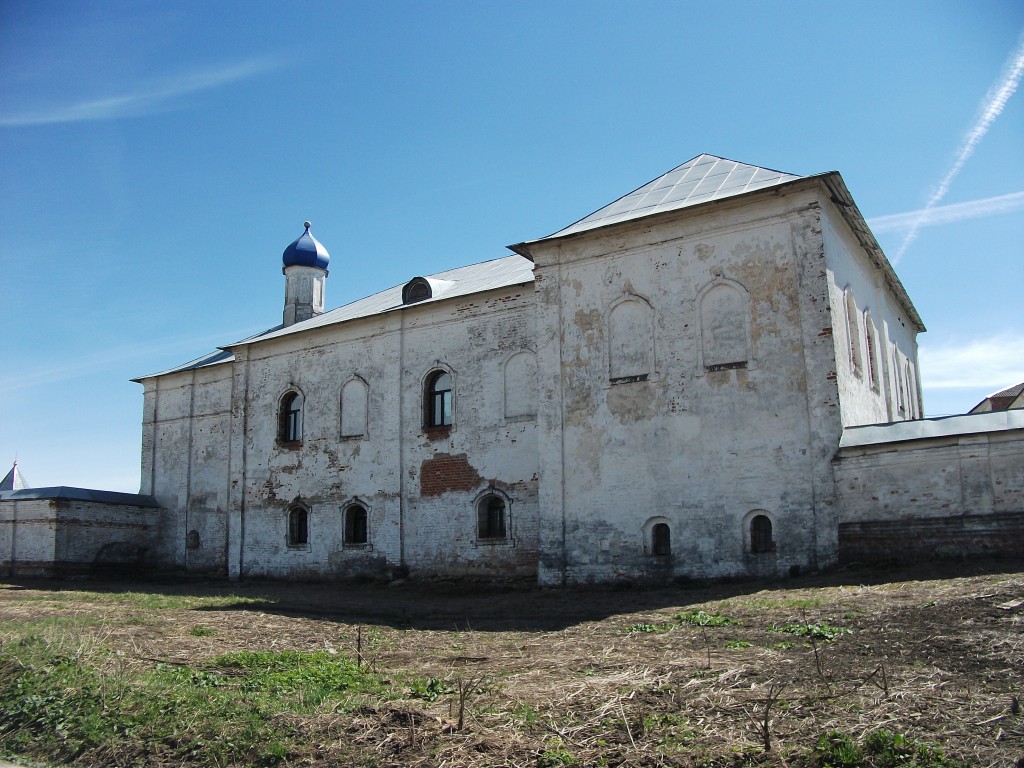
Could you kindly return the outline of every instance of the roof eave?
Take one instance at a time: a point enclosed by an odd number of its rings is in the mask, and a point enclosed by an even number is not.
[[[831,201],[841,213],[861,245],[868,254],[872,261],[883,273],[890,286],[905,309],[917,332],[925,332],[926,328],[910,297],[856,204],[838,171],[830,171],[810,178],[819,178],[829,193]]]

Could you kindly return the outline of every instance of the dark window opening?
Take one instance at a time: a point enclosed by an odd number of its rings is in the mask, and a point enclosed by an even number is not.
[[[452,379],[450,374],[444,371],[440,371],[430,376],[425,395],[426,404],[425,425],[427,429],[451,426],[452,422]]]
[[[478,539],[497,539],[506,537],[505,508],[505,501],[499,497],[491,495],[481,500],[478,506]]]
[[[653,526],[652,533],[652,554],[655,556],[667,556],[671,554],[671,535],[669,526],[664,523],[658,523]]]
[[[428,281],[423,278],[413,278],[403,289],[403,304],[409,304],[414,303],[428,299],[432,297],[432,290]]]
[[[289,546],[305,546],[308,542],[308,511],[301,507],[296,507],[289,510],[288,533],[288,542]]]
[[[280,442],[291,443],[302,441],[302,400],[300,395],[294,391],[284,397],[281,402],[279,433]]]
[[[757,515],[751,520],[750,525],[751,553],[768,553],[775,550],[775,544],[773,540],[772,524],[770,519],[764,515]]]
[[[366,544],[368,540],[367,521],[367,513],[366,509],[358,505],[354,505],[347,508],[345,515],[345,536],[344,540],[346,544]]]

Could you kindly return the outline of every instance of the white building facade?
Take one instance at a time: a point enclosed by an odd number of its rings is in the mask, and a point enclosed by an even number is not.
[[[179,367],[139,379],[145,388],[141,493],[155,497],[163,511],[156,560],[190,571],[285,578],[432,577],[536,579],[541,585],[787,575],[836,563],[842,502],[834,461],[845,427],[919,419],[922,414],[916,336],[925,328],[837,173],[799,177],[702,154],[557,234],[512,246],[515,255],[423,278],[328,312],[323,311],[329,256],[308,230],[283,254],[287,288],[283,325]]]

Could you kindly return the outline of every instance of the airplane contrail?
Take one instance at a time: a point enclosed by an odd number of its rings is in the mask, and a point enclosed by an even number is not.
[[[1003,70],[997,83],[986,95],[982,103],[979,116],[975,123],[965,135],[957,152],[955,161],[926,204],[917,220],[912,224],[902,244],[893,259],[894,263],[898,261],[916,238],[922,225],[928,218],[931,211],[946,195],[951,184],[997,117],[1001,114],[1006,104],[1015,91],[1024,72],[1024,39],[1023,37]]]

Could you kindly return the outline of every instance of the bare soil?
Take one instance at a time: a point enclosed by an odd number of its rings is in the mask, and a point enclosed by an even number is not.
[[[88,631],[135,666],[167,662],[188,664],[240,650],[337,650],[394,679],[397,698],[372,701],[354,711],[323,711],[310,716],[285,715],[297,731],[307,734],[308,748],[288,757],[286,765],[474,766],[617,765],[815,765],[815,742],[833,728],[858,739],[880,727],[942,748],[948,758],[980,766],[1024,766],[1024,560],[880,570],[853,570],[783,581],[653,589],[500,589],[454,583],[312,584],[258,582],[23,582],[0,585],[0,623],[77,613]],[[128,591],[174,595],[238,597],[214,608],[131,608],[115,600],[87,598],[87,593]],[[784,626],[825,625],[849,630],[830,641],[778,631]],[[679,623],[678,613],[698,610],[736,621],[722,627]],[[438,680],[434,700],[408,694],[403,687],[411,675]],[[69,592],[81,591],[82,599],[57,599]]]

